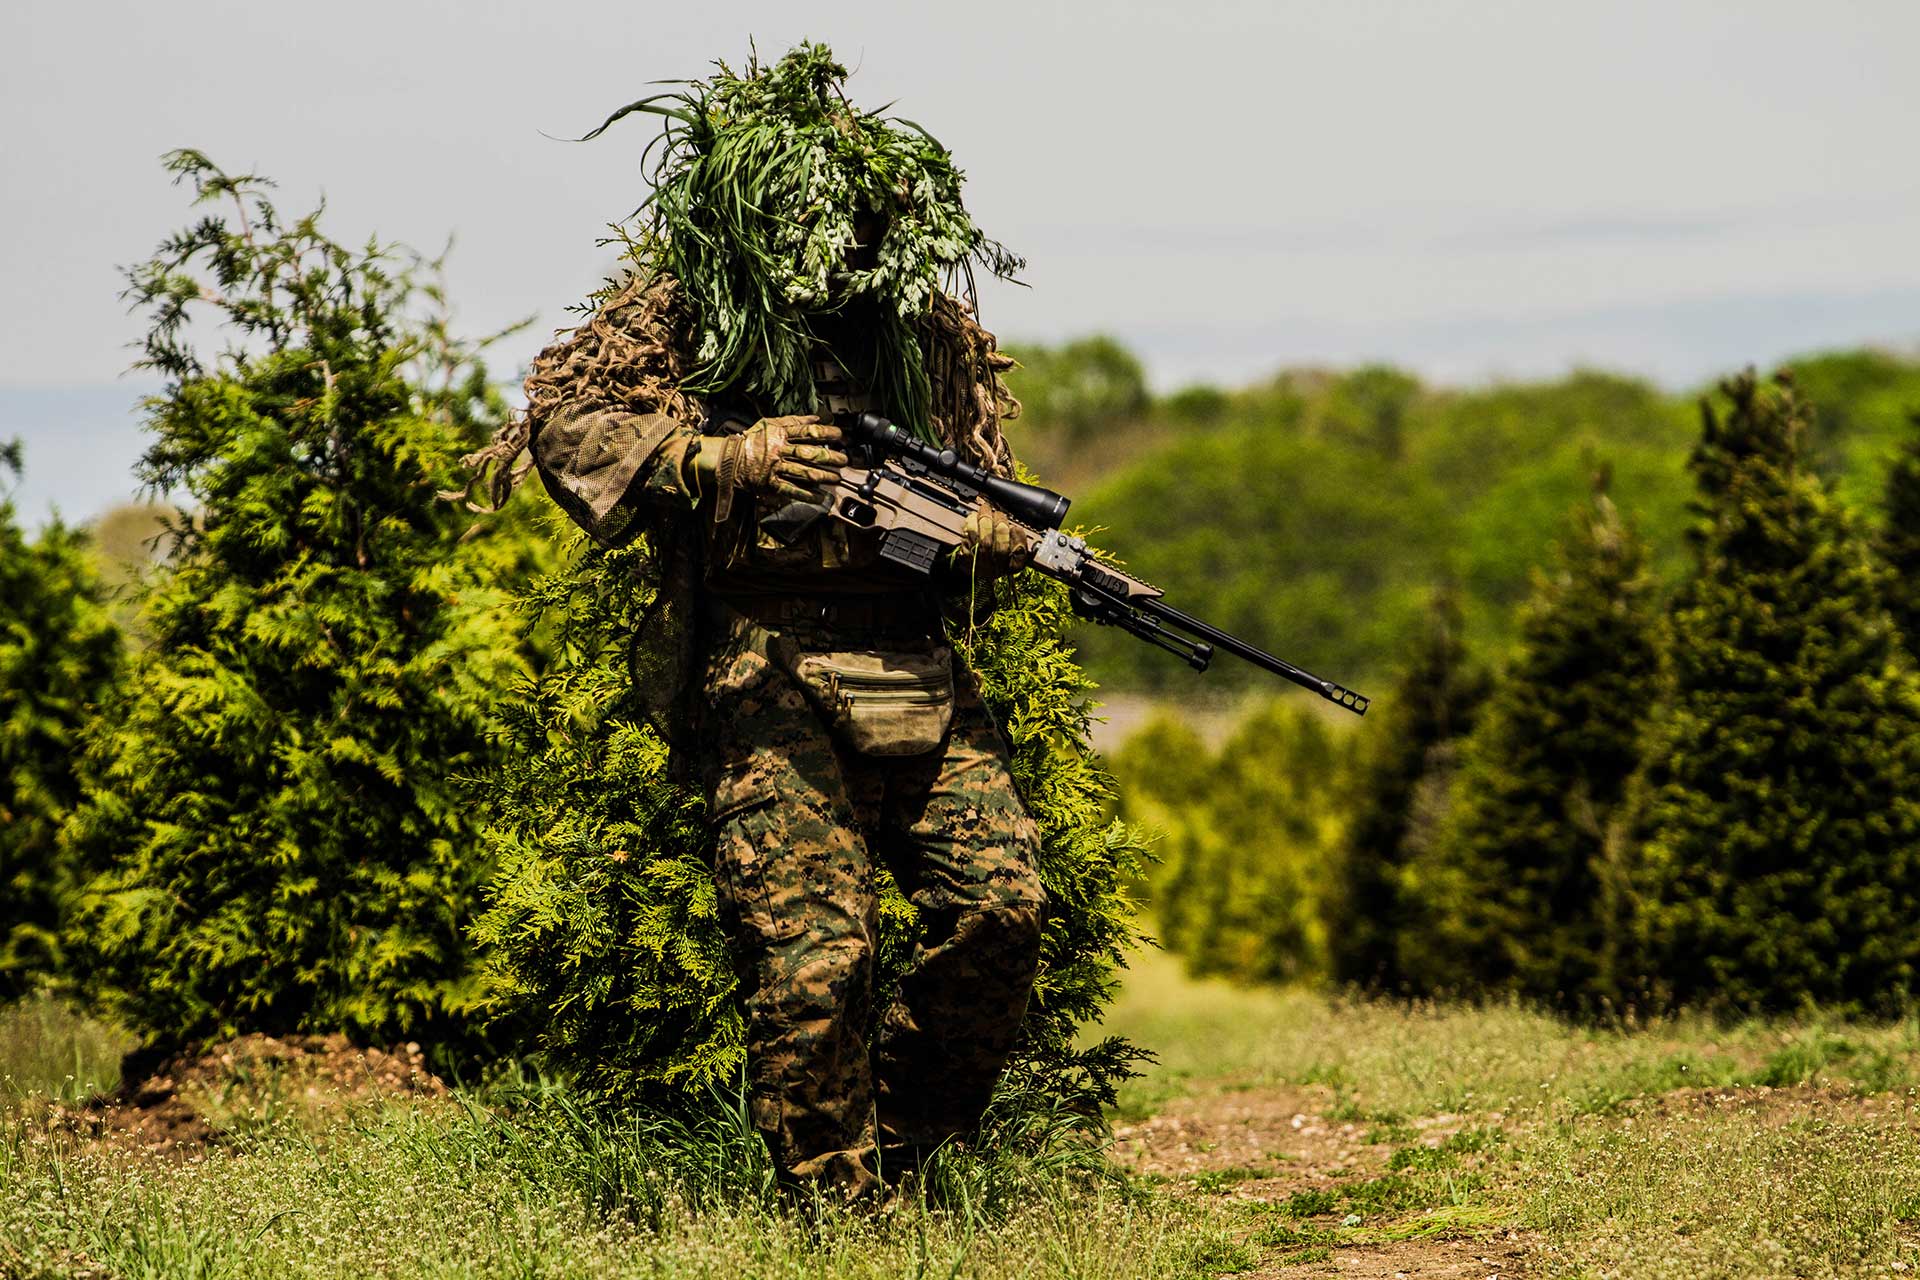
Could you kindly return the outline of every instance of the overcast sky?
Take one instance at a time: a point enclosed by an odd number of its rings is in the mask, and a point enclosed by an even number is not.
[[[128,422],[127,344],[138,330],[118,299],[119,266],[141,259],[189,214],[157,157],[183,144],[278,179],[287,208],[326,196],[332,233],[351,242],[372,233],[433,249],[455,234],[450,280],[461,326],[478,333],[533,315],[536,329],[502,358],[522,362],[608,266],[595,237],[641,199],[637,157],[653,126],[635,119],[591,145],[562,144],[659,79],[700,75],[710,60],[822,38],[855,67],[852,96],[921,121],[957,153],[977,221],[1030,260],[1029,289],[992,289],[984,317],[1004,338],[1049,340],[1106,330],[1138,350],[1158,384],[1246,380],[1284,365],[1385,359],[1452,383],[1607,366],[1686,386],[1734,365],[1847,343],[1920,343],[1920,167],[1911,159],[1920,115],[1920,5],[1910,1],[1605,3],[1470,0],[951,4],[494,2],[7,0],[0,8],[0,117],[6,124],[0,194],[0,434],[27,437],[29,476],[17,499],[30,517],[51,500],[80,518],[123,491],[138,435]]]

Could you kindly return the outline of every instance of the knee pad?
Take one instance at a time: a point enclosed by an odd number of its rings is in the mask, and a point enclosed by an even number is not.
[[[1004,973],[1031,975],[1038,963],[1042,934],[1042,916],[1039,904],[1015,902],[974,908],[960,912],[955,925],[956,940],[970,953]]]

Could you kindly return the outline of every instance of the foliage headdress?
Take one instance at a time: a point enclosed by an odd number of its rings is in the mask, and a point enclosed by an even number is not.
[[[852,107],[842,92],[847,71],[823,44],[803,43],[769,66],[752,57],[738,75],[723,61],[711,77],[626,105],[585,137],[594,138],[627,114],[650,113],[667,121],[641,161],[654,190],[636,212],[635,257],[676,279],[695,326],[694,364],[684,389],[695,394],[729,392],[765,400],[776,413],[812,411],[814,364],[822,344],[901,422],[930,436],[930,382],[919,334],[942,287],[974,304],[974,263],[1008,279],[1025,263],[976,228],[959,198],[963,177],[942,145],[918,125]],[[880,232],[861,254],[861,230]]]

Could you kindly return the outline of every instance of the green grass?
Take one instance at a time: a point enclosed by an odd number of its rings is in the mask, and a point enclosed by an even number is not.
[[[49,1131],[28,1105],[0,1124],[0,1277],[475,1276],[1081,1277],[1117,1280],[1323,1269],[1362,1249],[1418,1267],[1428,1251],[1521,1239],[1544,1276],[1867,1276],[1920,1267],[1920,1117],[1909,1082],[1920,1058],[1912,1027],[1810,1019],[1726,1026],[1681,1018],[1627,1033],[1578,1030],[1515,1008],[1407,1008],[1187,981],[1165,957],[1144,957],[1109,1025],[1159,1052],[1161,1062],[1122,1099],[1136,1113],[1191,1094],[1181,1107],[1237,1107],[1267,1087],[1294,1091],[1328,1123],[1343,1123],[1365,1166],[1317,1168],[1293,1154],[1184,1176],[1125,1179],[1059,1142],[996,1158],[956,1153],[885,1214],[793,1210],[776,1192],[766,1157],[732,1097],[688,1119],[594,1116],[539,1081],[436,1101],[284,1109],[241,1127],[232,1140],[183,1160]],[[1,1070],[16,1098],[70,1097],[109,1079],[125,1040],[44,999],[0,1011]]]
[[[1051,1141],[1015,1143],[990,1156],[955,1150],[936,1159],[921,1183],[879,1215],[784,1199],[738,1095],[721,1094],[687,1117],[593,1114],[551,1083],[512,1076],[486,1094],[411,1101],[364,1101],[328,1108],[254,1108],[223,1142],[180,1158],[47,1127],[45,1108],[20,1104],[0,1125],[0,1277],[434,1276],[961,1276],[1088,1277],[1209,1276],[1247,1269],[1258,1257],[1227,1214],[1146,1191],[1113,1171],[1097,1148],[1077,1147],[1059,1116],[1007,1114],[1001,1130],[1054,1130]],[[122,1039],[47,1002],[5,1011],[1,1026],[30,1028],[34,1034],[7,1040],[20,1098],[76,1095],[76,1078],[106,1079],[100,1064],[116,1060]],[[77,1051],[84,1070],[58,1070]]]
[[[1920,1037],[1913,1022],[1875,1024],[1816,1018],[1724,1023],[1682,1016],[1624,1032],[1578,1028],[1518,1007],[1405,1006],[1189,980],[1164,956],[1140,962],[1108,1025],[1158,1051],[1160,1061],[1121,1097],[1122,1118],[1152,1110],[1171,1097],[1265,1086],[1320,1089],[1328,1120],[1364,1123],[1360,1142],[1394,1147],[1379,1176],[1328,1181],[1240,1211],[1250,1215],[1246,1232],[1276,1266],[1323,1262],[1342,1249],[1518,1228],[1535,1243],[1544,1275],[1627,1277],[1864,1276],[1920,1272],[1920,1108],[1915,1105]],[[1419,1140],[1418,1120],[1465,1124],[1438,1143]]]
[[[72,1009],[50,996],[36,996],[0,1007],[0,1101],[39,1096],[70,1102],[111,1088],[118,1082],[120,1059],[135,1046],[135,1037],[76,1015]]]
[[[1524,1141],[1513,1177],[1527,1189],[1526,1216],[1549,1236],[1556,1259],[1572,1273],[1717,1276],[1886,1274],[1895,1262],[1910,1273],[1920,1260],[1920,1144],[1914,1112],[1904,1097],[1891,1106],[1766,1117],[1726,1110],[1637,1117],[1632,1126],[1594,1117],[1552,1127]]]
[[[1332,1091],[1329,1118],[1390,1128],[1410,1117],[1449,1113],[1527,1118],[1613,1111],[1636,1098],[1682,1088],[1827,1083],[1868,1093],[1913,1087],[1920,1078],[1920,1023],[1858,1024],[1817,1020],[1751,1020],[1727,1025],[1696,1015],[1661,1020],[1630,1030],[1585,1029],[1515,1005],[1464,1006],[1342,1000],[1309,990],[1240,987],[1220,980],[1193,981],[1168,955],[1151,952],[1137,958],[1105,1028],[1154,1049],[1159,1061],[1122,1089],[1117,1114],[1124,1120],[1149,1114],[1173,1098],[1198,1090],[1255,1085],[1323,1085]]]
[[[878,1277],[903,1275],[1131,1277],[1214,1274],[1252,1257],[1232,1233],[1172,1200],[1145,1197],[1120,1182],[1060,1180],[1035,1188],[1004,1216],[976,1215],[910,1198],[880,1217],[827,1209],[790,1213],[735,1153],[696,1136],[673,1151],[619,1125],[579,1125],[543,1113],[509,1121],[470,1106],[364,1107],[313,1130],[290,1126],[251,1135],[186,1162],[130,1154],[105,1145],[39,1135],[23,1122],[0,1138],[0,1275],[218,1276],[240,1274],[309,1277],[517,1275]]]

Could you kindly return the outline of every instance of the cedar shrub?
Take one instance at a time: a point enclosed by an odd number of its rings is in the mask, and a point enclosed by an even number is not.
[[[1552,573],[1536,571],[1532,596],[1519,611],[1516,650],[1464,744],[1448,821],[1427,856],[1411,863],[1403,889],[1414,909],[1400,948],[1402,963],[1431,989],[1468,993],[1506,992],[1573,1011],[1593,1010],[1608,992],[1623,834],[1620,821],[1625,788],[1638,763],[1638,741],[1657,671],[1654,593],[1644,546],[1604,493],[1604,485],[1572,515]]]
[[[1880,554],[1890,572],[1886,581],[1887,608],[1910,657],[1920,656],[1920,413],[1910,419],[1915,432],[1895,457],[1884,487],[1881,513],[1883,520],[1879,543]]]
[[[1463,640],[1464,620],[1454,593],[1443,589],[1433,595],[1412,655],[1366,729],[1367,741],[1349,788],[1355,802],[1335,864],[1336,883],[1329,894],[1327,936],[1334,979],[1372,989],[1399,990],[1418,983],[1400,962],[1399,945],[1413,911],[1403,885],[1406,865],[1433,839],[1442,819],[1459,743],[1470,730],[1488,690],[1486,673],[1471,661]]]

